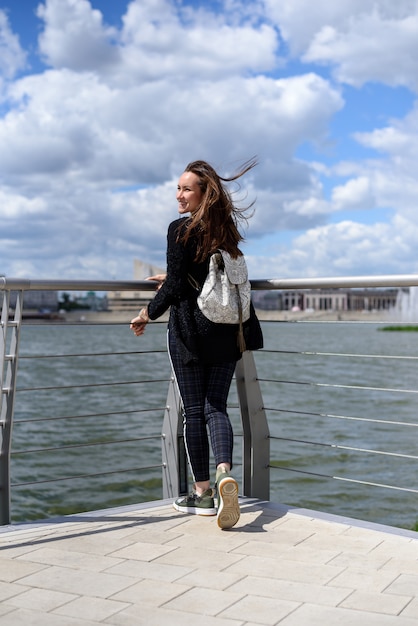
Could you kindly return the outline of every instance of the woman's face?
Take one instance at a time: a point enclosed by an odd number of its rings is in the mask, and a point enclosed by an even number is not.
[[[192,172],[184,172],[180,177],[178,182],[177,189],[176,198],[178,202],[178,212],[181,214],[189,213],[193,214],[199,207],[202,199],[203,194],[200,186],[199,185],[199,179],[197,175]]]

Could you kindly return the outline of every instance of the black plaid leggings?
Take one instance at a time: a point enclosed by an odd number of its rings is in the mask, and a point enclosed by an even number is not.
[[[227,410],[227,399],[236,364],[236,361],[209,365],[192,363],[184,364],[178,352],[175,340],[168,332],[168,346],[170,358],[183,406],[184,428],[185,445],[194,482],[201,482],[210,480],[209,460],[209,448],[208,429],[216,467],[221,463],[229,463],[232,467],[233,433]]]

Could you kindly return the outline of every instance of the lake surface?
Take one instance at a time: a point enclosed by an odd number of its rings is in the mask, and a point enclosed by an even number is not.
[[[418,410],[418,333],[383,332],[378,324],[264,322],[265,349],[255,355],[271,436],[271,461],[279,467],[271,469],[271,500],[410,529],[418,522],[417,493],[397,491],[393,486],[418,491]],[[142,338],[134,338],[127,325],[25,325],[22,330],[13,439],[12,476],[12,521],[29,520],[162,498],[160,437],[170,375],[166,345],[166,324],[152,324]],[[241,428],[234,383],[230,395],[230,414],[236,436],[235,453],[235,476],[240,480],[241,462]],[[370,487],[356,481],[375,483],[388,487]],[[72,357],[46,358],[42,355],[65,355]],[[65,479],[89,474],[106,475]],[[46,481],[22,487],[21,483]]]

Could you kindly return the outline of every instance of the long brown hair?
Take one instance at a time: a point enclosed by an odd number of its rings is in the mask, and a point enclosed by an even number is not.
[[[192,233],[197,237],[197,248],[196,261],[203,261],[210,253],[219,248],[229,252],[235,258],[242,254],[238,247],[243,238],[238,229],[238,222],[246,219],[245,212],[253,206],[254,202],[244,208],[238,208],[234,206],[230,192],[223,183],[235,181],[257,165],[256,157],[244,162],[237,174],[227,177],[220,176],[211,165],[204,161],[200,160],[189,163],[185,168],[185,172],[191,172],[198,176],[198,183],[202,191],[203,196],[200,206],[190,217],[186,228],[180,240],[185,243]]]

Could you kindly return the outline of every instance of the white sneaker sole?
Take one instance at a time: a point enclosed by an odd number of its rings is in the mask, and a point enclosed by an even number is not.
[[[233,527],[238,521],[240,517],[240,510],[238,498],[238,484],[232,477],[228,476],[228,477],[223,478],[218,486],[218,509],[217,520],[218,526],[222,529],[228,529]]]

